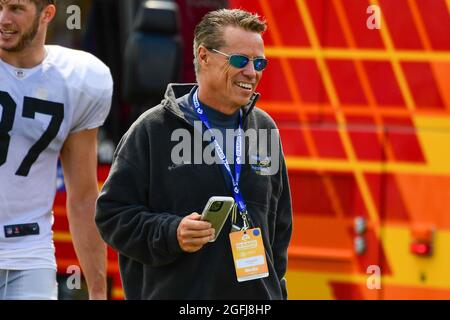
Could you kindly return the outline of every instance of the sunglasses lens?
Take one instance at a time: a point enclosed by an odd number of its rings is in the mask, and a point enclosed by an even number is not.
[[[229,61],[232,66],[238,68],[243,68],[248,64],[249,60],[249,58],[245,56],[241,55],[231,55]]]
[[[266,59],[262,58],[258,58],[253,61],[254,65],[254,69],[257,71],[261,71],[265,69],[267,65],[268,61]]]
[[[243,68],[249,63],[250,59],[247,57],[243,55],[232,55],[229,57],[229,61],[232,66],[239,69]],[[267,59],[262,58],[258,58],[254,60],[253,59],[254,69],[257,71],[261,71],[266,68],[268,62]]]

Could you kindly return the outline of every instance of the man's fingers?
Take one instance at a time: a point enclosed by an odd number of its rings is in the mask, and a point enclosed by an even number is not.
[[[201,230],[210,229],[212,224],[206,221],[202,221],[188,220],[186,222],[186,229],[195,230]]]
[[[214,235],[215,231],[215,229],[211,228],[207,229],[197,230],[186,229],[188,230],[181,230],[181,235],[182,237],[191,238],[201,238],[210,236]]]
[[[200,220],[201,216],[195,212],[187,216],[182,219],[177,229],[177,238],[180,245],[181,249],[187,252],[195,252],[201,249],[205,244],[214,239],[215,230],[211,227],[211,223],[204,221]]]
[[[194,212],[189,215],[185,217],[192,220],[199,220],[201,219],[201,215],[196,212]]]
[[[180,247],[181,247],[183,251],[190,252],[195,252],[201,249],[205,244],[214,239],[213,235],[209,236],[208,236],[200,238],[193,238],[183,239],[180,243]]]
[[[194,238],[186,239],[187,240],[183,243],[187,247],[194,247],[199,246],[201,247],[207,243],[214,238],[212,235],[211,236],[207,236],[198,238]]]
[[[202,221],[200,220],[201,216],[197,213],[195,212],[191,214],[182,219],[181,223],[182,227],[186,229],[197,230],[202,230],[211,228],[211,223],[210,223],[206,221]]]

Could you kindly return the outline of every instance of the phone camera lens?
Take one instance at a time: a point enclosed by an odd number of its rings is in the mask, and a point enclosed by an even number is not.
[[[223,205],[223,201],[217,201],[213,203],[212,204],[210,208],[211,213],[212,212],[216,212],[220,210],[221,209]]]

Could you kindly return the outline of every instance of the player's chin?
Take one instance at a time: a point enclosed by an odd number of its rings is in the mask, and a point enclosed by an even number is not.
[[[0,41],[0,50],[2,50],[8,52],[15,52],[19,51],[19,49],[17,45],[17,43],[6,43],[2,41]]]

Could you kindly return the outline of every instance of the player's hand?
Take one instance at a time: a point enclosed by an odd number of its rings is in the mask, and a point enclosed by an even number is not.
[[[106,290],[94,290],[89,292],[89,300],[107,300],[107,295]]]
[[[177,229],[177,239],[180,246],[183,251],[188,252],[195,252],[199,250],[207,243],[214,238],[215,230],[212,228],[210,223],[206,221],[200,221],[201,217],[202,216],[195,212],[187,216],[182,219]]]

